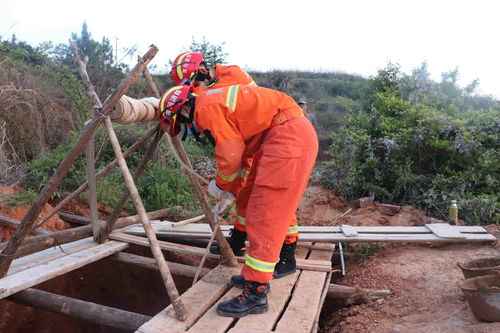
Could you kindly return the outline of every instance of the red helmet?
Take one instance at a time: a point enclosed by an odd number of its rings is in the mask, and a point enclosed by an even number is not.
[[[172,64],[171,75],[175,85],[180,85],[182,81],[193,79],[197,73],[199,69],[201,64],[204,60],[202,53],[198,52],[192,52],[188,51],[181,54],[176,58]]]
[[[160,112],[160,122],[169,122],[169,133],[171,136],[175,136],[179,134],[181,130],[180,125],[178,112],[182,106],[191,99],[193,98],[194,94],[193,95],[194,90],[192,86],[184,85],[176,86],[171,88],[164,93],[160,100],[159,108]]]

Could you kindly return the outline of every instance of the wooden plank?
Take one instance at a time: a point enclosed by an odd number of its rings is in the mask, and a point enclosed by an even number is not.
[[[192,333],[219,332],[225,332],[231,325],[236,319],[235,318],[219,316],[216,311],[217,306],[220,302],[224,302],[241,294],[242,290],[234,287],[232,287],[226,294],[209,309],[208,308],[207,312],[187,331]]]
[[[221,301],[215,303],[195,325],[189,329],[189,332],[197,332],[201,333],[208,332],[225,332],[228,327],[236,320],[235,318],[219,316],[216,312],[216,308],[218,303],[225,301],[231,298],[235,297],[241,293],[241,289],[236,288],[232,288],[219,300]],[[279,282],[277,285],[276,282],[282,281],[282,284],[286,284],[286,279],[293,279],[292,275],[280,279],[272,282],[272,292],[268,295],[270,310],[268,313],[261,315],[266,317],[259,317],[259,323],[263,322],[267,322],[270,317],[275,323],[276,319],[272,319],[273,316],[278,316],[281,312],[283,306],[279,307],[280,298],[284,298],[288,299],[290,294],[290,290],[282,290]],[[258,332],[260,329],[259,325],[250,324],[248,327],[243,327],[243,332]],[[297,249],[296,258],[303,259],[307,256],[308,250],[303,248]],[[252,316],[248,316],[239,320],[237,327],[234,327],[231,331],[235,330],[240,330],[240,322],[246,323],[248,321],[244,318],[255,318]],[[275,310],[279,308],[279,313]],[[295,280],[297,276],[295,273]]]
[[[74,253],[52,261],[46,264],[30,268],[11,275],[7,276],[0,280],[0,299],[11,295],[22,290],[29,288],[35,285],[53,278],[86,265],[125,249],[129,246],[127,243],[111,241],[104,244],[98,245],[80,252]]]
[[[463,238],[442,238],[430,232],[425,234],[380,234],[360,233],[355,237],[348,237],[341,233],[336,234],[330,233],[305,233],[300,235],[299,243],[306,242],[334,243],[341,242],[436,242],[440,243],[447,242],[476,242],[493,241],[497,239],[494,236],[487,233],[482,234],[476,233],[462,233]],[[189,234],[173,233],[169,235],[158,233],[157,235],[173,240],[180,239],[205,242],[209,239],[209,234]],[[143,232],[135,234],[138,235],[143,235]]]
[[[105,259],[108,260],[118,262],[125,264],[129,264],[142,267],[144,268],[158,271],[159,269],[155,259],[127,253],[122,252],[111,255]],[[198,268],[193,266],[172,262],[166,261],[170,269],[172,274],[177,275],[189,277],[194,277]],[[211,271],[207,268],[203,268],[200,272],[200,277],[205,275]]]
[[[441,238],[462,239],[466,237],[460,232],[456,230],[454,230],[452,226],[448,224],[444,223],[437,223],[435,224],[426,224],[425,227],[427,228],[431,231],[437,236]]]
[[[358,236],[358,234],[355,228],[349,225],[341,225],[341,229],[343,234],[347,237],[354,237]]]
[[[239,273],[241,269],[240,263],[237,267],[232,267],[220,265],[206,275],[180,297],[181,300],[189,312],[189,316],[184,323],[176,319],[172,304],[155,316],[148,322],[141,326],[137,331],[141,333],[166,332],[183,332],[190,327],[216,302],[230,289],[230,277]]]
[[[292,291],[300,274],[299,269],[293,274],[281,278],[270,281],[271,287],[271,291],[268,295],[268,299],[269,311],[263,314],[255,315],[249,315],[243,318],[239,319],[235,326],[230,332],[237,331],[244,331],[245,328],[249,332],[254,332],[259,330],[272,331],[291,296]],[[305,260],[308,251],[305,249],[298,249],[296,252],[296,259]]]
[[[157,241],[163,251],[164,250],[200,256],[205,255],[205,249],[197,247],[162,241]],[[331,265],[330,261],[322,260],[305,260],[297,259],[297,268],[301,269],[319,271],[327,272],[331,271]],[[144,237],[134,236],[118,232],[114,232],[110,234],[110,239],[118,240],[130,243],[149,247],[149,242]],[[236,258],[239,262],[244,263],[246,258],[242,256]],[[220,258],[220,256],[210,254],[208,258]]]
[[[171,233],[194,234],[212,233],[208,225],[200,223],[178,226],[174,226],[176,222],[162,221],[155,220],[157,221],[151,221],[152,226],[158,234],[164,233],[167,234]],[[432,233],[429,229],[424,226],[351,226],[359,233],[392,234],[396,233],[411,234],[427,234]],[[342,233],[341,226],[298,226],[299,234],[316,233]],[[457,230],[463,233],[488,233],[482,226],[451,226],[453,230]],[[134,225],[127,228],[124,232],[144,233],[144,231],[140,225]],[[219,227],[223,230],[227,232],[234,227],[230,225],[223,225]]]
[[[343,242],[431,242],[435,243],[458,242],[477,242],[494,241],[496,240],[495,236],[488,234],[462,234],[465,238],[441,238],[433,234],[387,234],[383,235],[367,234],[360,234],[356,237],[345,237],[344,235],[324,234],[304,234],[299,237],[299,242],[303,241],[314,242],[332,243]]]
[[[90,237],[84,239],[69,243],[58,246],[16,259],[12,263],[7,275],[13,274],[32,267],[47,263],[58,258],[90,248],[97,244]]]
[[[276,329],[277,332],[311,332],[314,327],[318,312],[321,308],[323,293],[325,286],[330,281],[327,281],[328,273],[306,271],[302,271],[292,295],[292,297],[285,312],[277,324]],[[311,252],[309,258],[312,260],[330,260],[333,253],[333,244],[332,251],[315,250]]]

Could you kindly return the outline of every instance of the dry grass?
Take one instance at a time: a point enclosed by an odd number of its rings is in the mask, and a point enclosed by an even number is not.
[[[18,182],[25,172],[27,163],[46,154],[68,138],[71,130],[75,129],[75,116],[71,109],[71,103],[62,89],[52,82],[45,81],[39,76],[26,69],[14,68],[5,61],[0,63],[0,124],[0,185],[8,185]]]

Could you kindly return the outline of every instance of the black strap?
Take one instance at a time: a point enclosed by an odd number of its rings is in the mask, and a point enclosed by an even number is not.
[[[210,143],[214,146],[216,145],[216,142],[210,131],[211,130],[206,129],[205,131],[204,129],[204,133],[205,135],[208,139]]]

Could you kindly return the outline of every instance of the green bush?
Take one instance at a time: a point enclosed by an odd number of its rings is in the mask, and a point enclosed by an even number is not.
[[[463,208],[460,217],[469,224],[479,224],[498,223],[499,216],[498,201],[500,168],[499,163],[500,102],[492,100],[484,104],[484,97],[480,97],[481,103],[476,103],[470,92],[470,86],[461,89],[453,78],[456,74],[445,75],[442,82],[432,82],[421,68],[410,76],[400,72],[397,66],[390,65],[371,80],[370,92],[360,113],[349,111],[345,126],[331,134],[333,142],[330,149],[331,160],[323,176],[323,183],[349,199],[369,195],[383,202],[414,205],[425,210],[431,215],[441,219],[447,219],[447,209],[451,199],[456,199]],[[477,106],[482,104],[488,106],[482,109]]]
[[[180,206],[187,212],[191,214],[200,212],[197,201],[190,183],[165,141],[162,140],[155,158],[149,164],[136,185],[147,210],[154,210],[176,206]],[[80,136],[79,132],[73,132],[71,140],[40,159],[34,160],[28,164],[28,171],[21,184],[24,188],[38,192],[49,180]],[[125,184],[121,173],[117,166],[115,169],[97,180],[97,193],[99,202],[111,206],[115,206],[125,188]],[[83,152],[77,159],[66,175],[54,194],[56,197],[63,196],[72,192],[87,181],[85,160]],[[103,168],[115,159],[114,151],[108,141],[107,135],[102,126],[96,133],[95,137],[96,157],[96,170]],[[141,136],[145,133],[146,126],[142,124],[132,125],[114,125],[123,152]],[[192,161],[198,156],[210,156],[214,149],[208,144],[199,143],[189,138],[184,144],[185,149]],[[133,153],[126,159],[129,169],[133,173],[137,167],[150,143]],[[136,210],[130,200],[125,209],[133,214]],[[85,200],[88,196],[87,190],[81,195]]]

